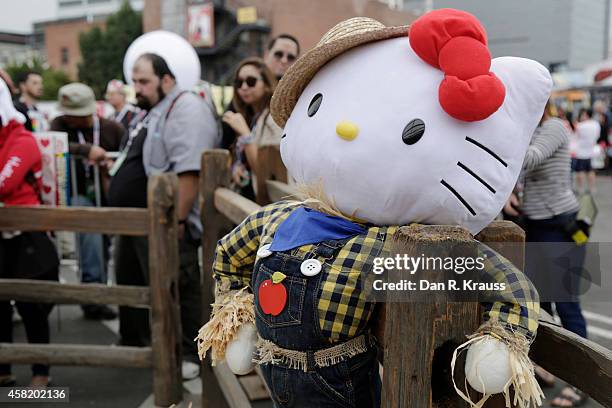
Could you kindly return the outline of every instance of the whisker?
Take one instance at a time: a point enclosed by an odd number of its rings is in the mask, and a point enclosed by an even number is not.
[[[496,193],[495,189],[479,176],[469,168],[462,163],[457,161],[457,165],[464,170],[473,177],[486,187],[486,188],[494,194]]]
[[[474,216],[476,215],[475,211],[473,209],[461,195],[451,186],[444,180],[443,179],[439,182],[447,188],[450,192],[454,194],[459,201],[463,204],[470,213]]]
[[[466,136],[466,140],[471,143],[488,153],[501,163],[504,167],[508,167],[507,163],[499,156],[497,154],[487,147],[483,145],[477,141],[471,138]]]

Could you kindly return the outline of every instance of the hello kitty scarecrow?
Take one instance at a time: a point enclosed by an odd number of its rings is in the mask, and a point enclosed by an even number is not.
[[[219,242],[213,267],[217,285],[213,314],[197,338],[202,359],[211,347],[213,363],[225,359],[232,371],[243,375],[259,363],[276,407],[372,407],[380,405],[378,364],[375,342],[368,326],[375,305],[365,298],[361,276],[371,270],[375,258],[388,256],[390,243],[400,226],[412,223],[461,225],[475,234],[489,224],[500,211],[515,185],[531,136],[540,119],[553,85],[548,71],[535,61],[510,57],[491,59],[484,29],[473,15],[457,10],[443,9],[425,14],[409,27],[386,27],[371,18],[355,18],[339,23],[289,69],[276,89],[270,108],[275,121],[285,129],[281,142],[282,161],[308,197],[303,201],[286,201],[268,205],[252,215]],[[485,255],[487,273],[508,285],[508,300],[483,304],[483,325],[463,346],[468,348],[465,371],[471,386],[486,395],[472,407],[479,407],[490,394],[504,393],[509,407],[511,395],[520,408],[541,404],[542,393],[534,378],[533,367],[526,354],[538,328],[538,294],[522,272],[483,244],[478,249]]]

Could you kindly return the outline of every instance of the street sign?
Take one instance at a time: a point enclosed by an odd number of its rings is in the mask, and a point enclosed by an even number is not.
[[[237,9],[237,18],[238,24],[252,24],[256,23],[257,19],[257,11],[256,7],[249,6],[251,7],[241,7]]]

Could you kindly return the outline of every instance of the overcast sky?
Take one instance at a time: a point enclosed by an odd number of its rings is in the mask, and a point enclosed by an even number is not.
[[[6,32],[27,33],[32,33],[32,23],[35,22],[53,19],[56,17],[57,0],[0,0],[0,31]]]
[[[57,9],[57,0],[0,0],[0,31],[6,32],[27,33],[32,33],[32,23],[40,21],[51,20],[56,17]]]

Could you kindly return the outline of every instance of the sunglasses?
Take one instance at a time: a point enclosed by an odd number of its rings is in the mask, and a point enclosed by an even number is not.
[[[285,55],[286,57],[288,62],[293,62],[297,59],[296,55],[289,53],[285,53],[282,51],[279,50],[273,53],[273,54],[276,59],[281,60]]]
[[[254,87],[260,79],[252,76],[248,76],[244,79],[238,78],[235,81],[234,85],[236,89],[240,89],[245,81],[247,85],[249,87]]]

